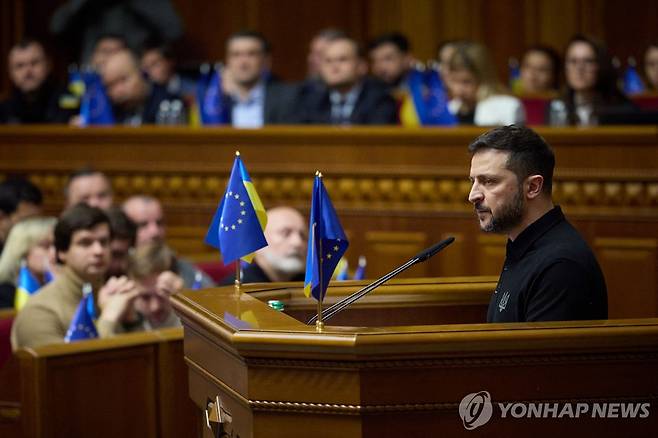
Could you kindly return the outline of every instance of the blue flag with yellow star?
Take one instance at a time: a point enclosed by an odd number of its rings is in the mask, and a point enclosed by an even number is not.
[[[224,196],[214,216],[204,242],[220,250],[225,266],[236,260],[241,259],[251,263],[255,251],[268,245],[263,232],[267,223],[267,215],[248,173],[240,158],[239,153],[236,153],[236,157]]]
[[[307,297],[312,295],[315,299],[323,301],[327,287],[335,269],[346,250],[349,244],[338,217],[322,181],[322,177],[318,174],[315,178],[309,224],[309,236],[304,287],[304,291]]]
[[[83,297],[76,311],[65,336],[65,342],[70,343],[68,342],[88,339],[97,338],[98,334],[93,320],[94,318],[94,302],[93,293],[86,293]]]

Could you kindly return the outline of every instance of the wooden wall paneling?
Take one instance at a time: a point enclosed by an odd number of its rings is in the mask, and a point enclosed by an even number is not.
[[[537,28],[538,38],[535,42],[546,44],[553,47],[561,53],[569,38],[579,30],[579,2],[571,0],[539,0],[537,1],[529,0],[536,5]]]
[[[644,52],[648,45],[658,40],[658,30],[655,24],[658,20],[658,3],[651,0],[637,0],[631,3],[619,0],[604,2],[604,36],[611,53],[619,57],[624,67],[629,56],[635,57],[642,75]]]
[[[366,256],[368,261],[369,273],[368,278],[376,278],[378,273],[385,273],[404,263],[417,253],[429,245],[427,233],[421,232],[379,231],[370,231],[365,233],[366,249]],[[423,263],[400,275],[400,277],[424,277],[428,276],[428,265]]]
[[[594,247],[608,286],[609,318],[652,317],[658,316],[658,240],[654,238],[602,238],[594,238]],[[629,291],[633,291],[632,295]]]

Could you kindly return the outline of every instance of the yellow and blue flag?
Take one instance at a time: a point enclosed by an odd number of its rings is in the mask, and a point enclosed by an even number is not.
[[[209,227],[205,240],[206,243],[220,250],[225,266],[238,259],[251,263],[255,251],[268,245],[264,235],[264,230],[267,223],[267,214],[246,169],[240,158],[239,152],[236,152],[236,156],[232,171],[227,186],[226,191]]]
[[[97,125],[111,125],[115,124],[111,103],[106,93],[105,88],[99,75],[93,71],[85,71],[82,77],[84,81],[85,87],[84,93],[81,99],[80,108],[80,114],[82,126]]]
[[[322,176],[318,173],[315,178],[309,224],[309,236],[304,287],[304,291],[307,297],[312,296],[316,299],[322,301],[330,280],[337,265],[347,249],[349,243],[327,192],[322,181]]]
[[[86,291],[87,285],[83,289],[83,298],[78,306],[71,322],[65,336],[65,342],[69,343],[69,342],[88,339],[97,338],[98,334],[94,322],[95,315],[94,306],[94,299],[92,294],[90,288]]]
[[[41,285],[31,272],[25,263],[22,263],[19,272],[15,294],[14,306],[16,310],[20,310],[25,304],[30,296],[36,292],[41,286]]]

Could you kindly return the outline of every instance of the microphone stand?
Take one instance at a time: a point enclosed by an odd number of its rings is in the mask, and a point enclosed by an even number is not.
[[[326,309],[322,315],[323,321],[327,320],[389,280],[414,265],[428,259],[454,241],[454,237],[449,237],[438,244],[418,254],[399,267],[381,277],[363,288],[331,306]],[[309,320],[307,324],[313,324],[319,319],[317,314]]]

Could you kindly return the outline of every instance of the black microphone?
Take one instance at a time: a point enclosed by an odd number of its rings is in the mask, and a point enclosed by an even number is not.
[[[323,321],[326,321],[384,283],[417,263],[424,262],[455,241],[454,237],[449,237],[444,240],[420,252],[408,261],[402,265],[380,278],[354,293],[327,308],[323,315]],[[318,318],[317,314],[309,320],[307,324],[314,324]]]

